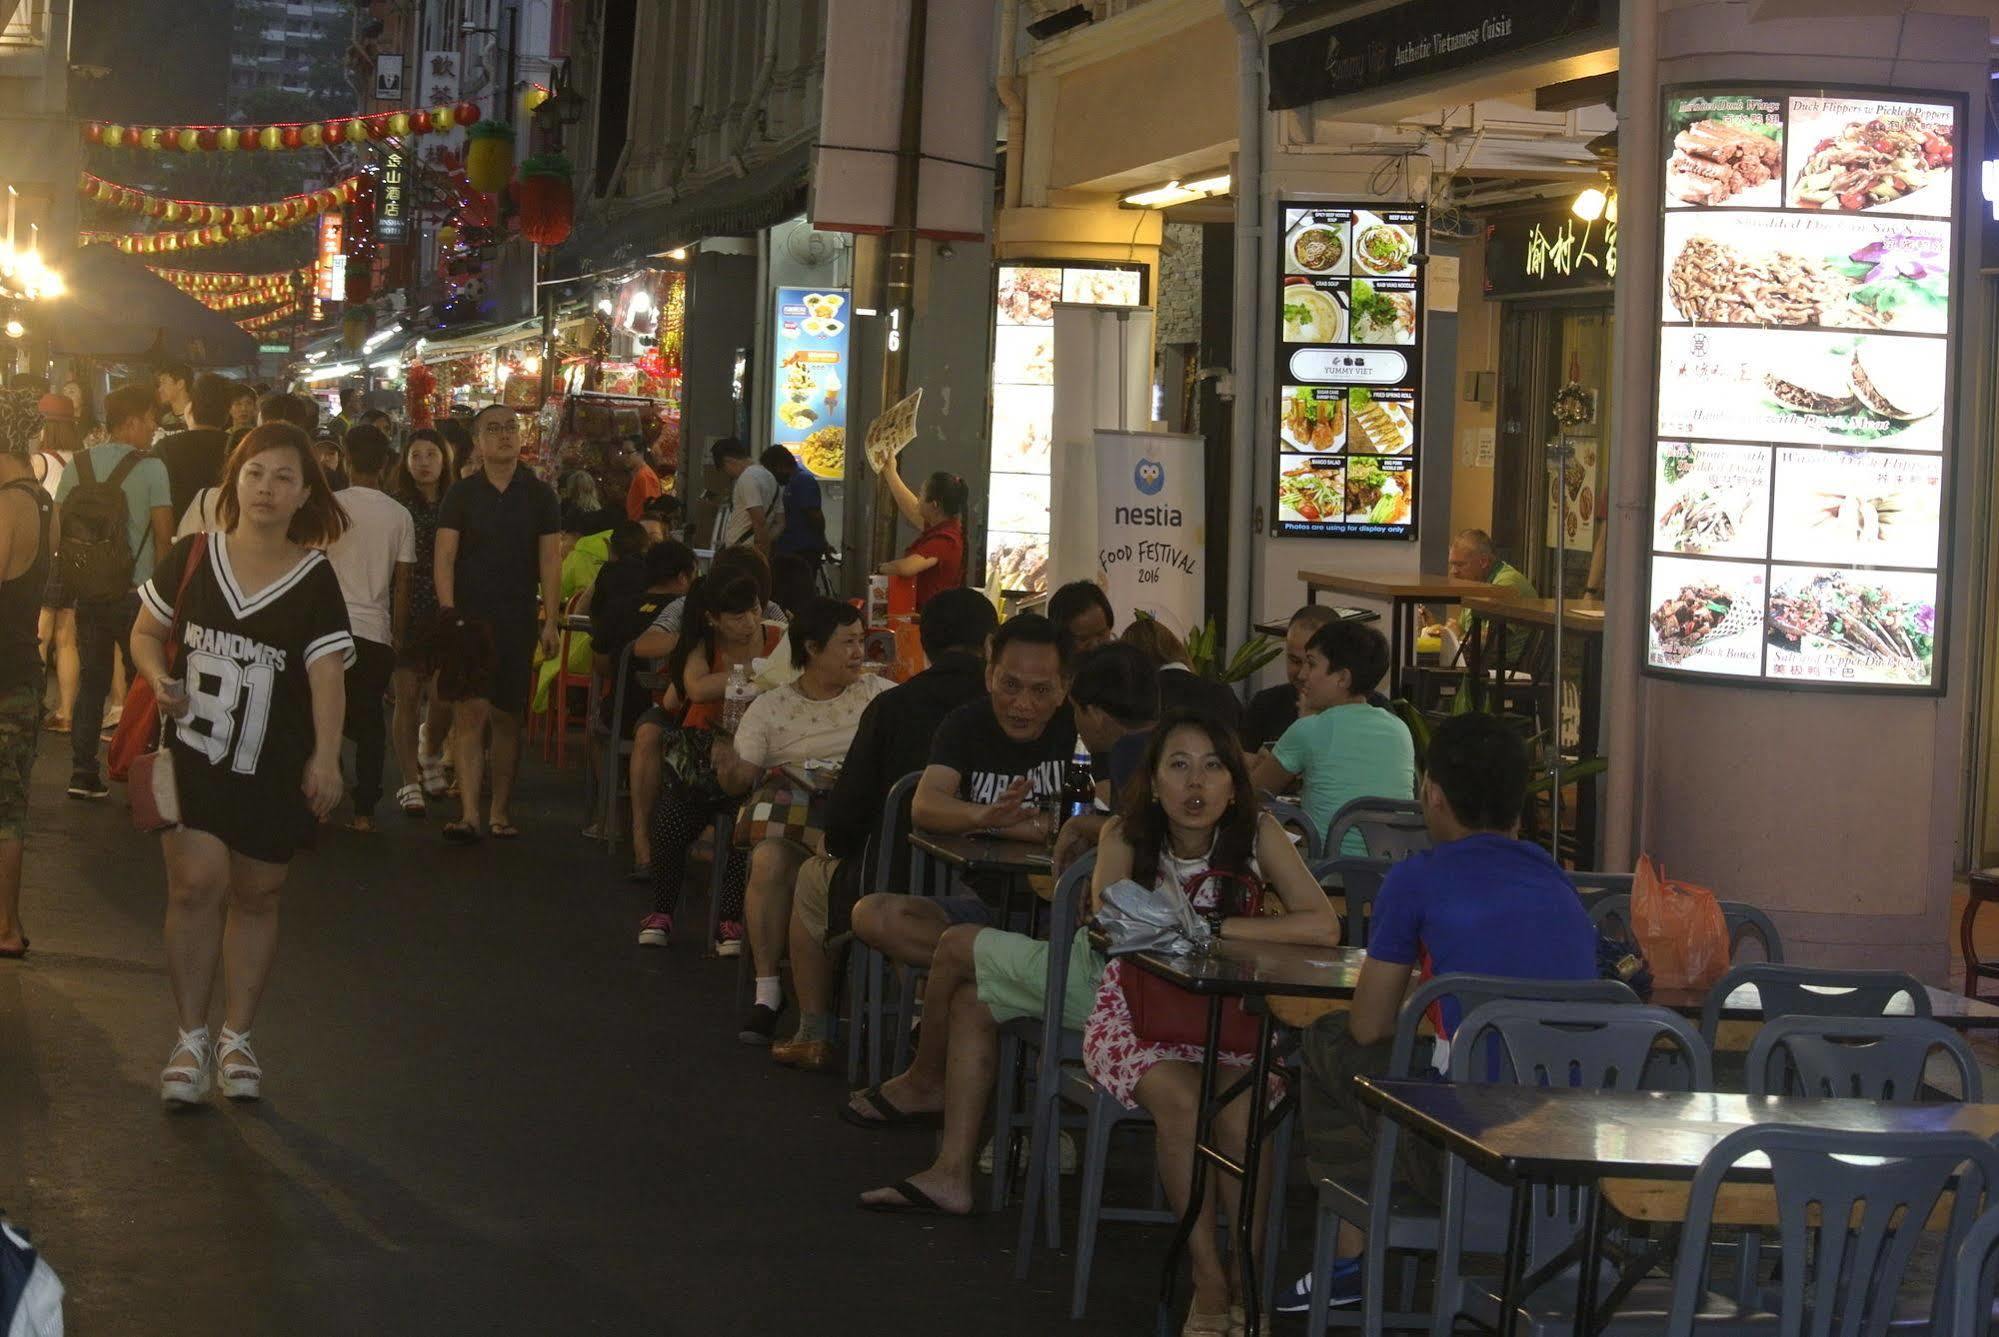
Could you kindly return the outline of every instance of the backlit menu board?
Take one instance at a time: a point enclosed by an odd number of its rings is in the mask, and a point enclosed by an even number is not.
[[[1295,201],[1279,202],[1280,246],[1274,440],[1277,461],[1272,533],[1278,536],[1407,539],[1415,537],[1424,312],[1418,258],[1422,252],[1424,212],[1421,206]]]
[[[774,294],[774,372],[771,441],[788,448],[817,479],[841,479],[845,472],[846,380],[848,373],[848,290],[780,287]]]
[[[1941,687],[1945,495],[1950,473],[1956,242],[1963,189],[1954,161],[1966,109],[1953,95],[1730,86],[1675,87],[1666,94],[1661,306],[1647,631],[1649,670],[1787,685],[1936,693]]]

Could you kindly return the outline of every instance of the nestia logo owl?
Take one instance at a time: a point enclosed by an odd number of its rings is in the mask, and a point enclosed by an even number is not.
[[[1155,496],[1161,492],[1165,485],[1166,477],[1163,465],[1157,461],[1149,458],[1138,460],[1134,470],[1134,484],[1139,493],[1146,496]]]

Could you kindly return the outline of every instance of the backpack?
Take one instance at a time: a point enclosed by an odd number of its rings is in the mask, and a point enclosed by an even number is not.
[[[103,482],[96,479],[88,450],[74,455],[80,479],[62,503],[59,563],[62,586],[66,593],[81,600],[106,600],[120,598],[132,589],[134,555],[129,540],[128,509],[122,483],[144,457],[136,450],[127,453]]]

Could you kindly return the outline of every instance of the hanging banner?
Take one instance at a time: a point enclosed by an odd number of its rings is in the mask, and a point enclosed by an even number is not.
[[[407,223],[407,155],[398,147],[383,154],[378,186],[377,238],[384,243],[400,243],[406,239]]]
[[[845,379],[849,376],[848,345],[849,292],[845,289],[782,288],[774,291],[774,372],[771,441],[790,449],[808,471],[820,479],[839,479],[845,476],[846,442]]]
[[[1121,621],[1142,613],[1157,619],[1182,637],[1204,623],[1205,488],[1204,439],[1198,435],[1100,430],[1094,433],[1100,580]]]
[[[345,258],[343,246],[343,214],[335,212],[321,215],[319,230],[314,297],[321,300],[341,300],[344,296]]]

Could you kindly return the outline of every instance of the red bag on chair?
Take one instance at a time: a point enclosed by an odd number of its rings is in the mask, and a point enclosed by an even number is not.
[[[157,747],[160,731],[160,719],[153,688],[143,677],[135,675],[129,686],[120,721],[107,749],[107,772],[111,780],[122,782],[128,780],[132,761]],[[176,596],[176,610],[185,595],[189,581],[204,559],[207,542],[206,533],[196,535]],[[168,668],[172,667],[176,657],[170,630],[166,653]]]

